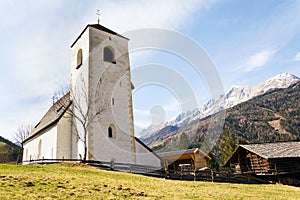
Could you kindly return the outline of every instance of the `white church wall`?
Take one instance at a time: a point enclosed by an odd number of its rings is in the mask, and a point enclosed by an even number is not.
[[[120,78],[113,88],[112,93],[112,95],[111,95],[114,100],[114,104],[112,106],[111,104],[112,116],[115,124],[119,127],[121,131],[130,136],[134,135],[133,130],[132,110],[132,106],[130,97],[131,95],[131,82],[129,76],[129,72],[125,72],[122,78]],[[119,111],[123,111],[124,113],[122,116]]]
[[[71,119],[72,121],[70,114],[66,112],[62,118],[59,121],[57,125],[57,141],[56,158],[59,159],[71,159],[72,157],[72,127]]]
[[[88,80],[87,76],[88,76],[89,56],[89,30],[86,30],[81,36],[77,42],[74,45],[71,50],[71,83],[70,85],[71,99],[73,99],[73,96],[76,89],[81,89],[84,87],[86,87],[83,89],[87,90],[88,90]],[[77,64],[78,64],[77,56],[80,49],[82,50],[82,63],[79,67]],[[85,86],[81,85],[84,80],[84,82]]]
[[[136,156],[137,164],[144,165],[153,166],[158,168],[159,170],[162,166],[161,163],[161,159],[156,156],[147,149],[142,145],[138,142],[136,142],[136,149],[137,153]]]
[[[82,124],[75,118],[80,116],[86,112],[88,108],[88,103],[89,81],[88,77],[89,73],[89,30],[87,29],[80,37],[74,45],[71,50],[71,87],[70,85],[71,93],[71,98],[73,101],[72,107],[74,115],[73,119],[72,130],[72,138],[71,142],[72,148],[71,157],[76,159],[83,158],[84,152],[84,143],[78,138],[84,138],[84,130]],[[81,66],[78,66],[77,55],[80,49],[82,50],[82,62]]]
[[[97,141],[97,144],[93,146],[93,148],[91,152],[90,151],[92,157],[90,159],[98,160],[103,161],[111,161],[123,163],[133,163],[133,155],[131,151],[127,151],[124,149],[129,147],[120,146],[116,145],[116,138],[113,138],[101,137],[101,133],[96,135],[100,137],[98,137],[94,136],[93,139],[96,144]]]
[[[23,159],[24,161],[40,159],[44,158],[45,159],[56,159],[56,151],[57,131],[57,125],[50,127],[37,136],[31,140],[25,143],[23,147],[25,152]]]

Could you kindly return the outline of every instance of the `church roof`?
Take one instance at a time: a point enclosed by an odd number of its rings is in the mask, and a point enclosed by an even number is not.
[[[125,39],[129,40],[129,39],[109,29],[99,24],[88,24],[76,39],[71,46],[71,48],[72,48],[82,35],[86,30],[88,27],[92,27],[105,32],[109,33],[113,35],[116,35]]]
[[[56,101],[42,118],[40,121],[34,128],[30,134],[23,142],[23,143],[33,138],[37,135],[42,131],[57,123],[61,118],[67,110],[71,104],[70,95],[70,93],[68,93],[62,97],[57,101]]]
[[[139,139],[136,137],[135,138],[136,143],[137,142],[150,152],[155,156],[161,160],[161,157],[157,154],[150,148]]]

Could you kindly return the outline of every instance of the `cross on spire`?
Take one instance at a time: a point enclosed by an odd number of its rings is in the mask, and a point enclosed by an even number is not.
[[[96,14],[98,17],[98,24],[100,24],[100,19],[99,18],[100,14],[100,10],[98,9],[97,8],[97,13]]]

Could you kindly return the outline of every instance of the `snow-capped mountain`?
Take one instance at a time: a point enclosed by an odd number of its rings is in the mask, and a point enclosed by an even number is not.
[[[294,84],[300,80],[299,78],[291,74],[287,73],[281,73],[273,77],[258,85],[254,86],[236,86],[231,89],[226,95],[224,101],[225,99],[225,108],[229,108],[242,102],[246,101],[255,97],[266,93],[275,89],[286,88]]]
[[[274,90],[282,88],[286,88],[294,84],[300,80],[299,78],[291,74],[287,73],[281,73],[263,82],[258,85],[252,86],[234,86],[229,92],[222,96],[218,99],[213,99],[209,101],[205,104],[193,110],[186,113],[181,113],[174,119],[165,123],[164,125],[160,125],[161,129],[167,126],[172,126],[181,127],[186,125],[190,123],[195,120],[203,118],[213,114],[223,109],[230,108],[240,103],[244,102],[253,98]],[[147,138],[153,133],[157,132],[158,130],[157,128],[153,129],[153,127],[142,131],[147,134],[141,137],[142,140]]]

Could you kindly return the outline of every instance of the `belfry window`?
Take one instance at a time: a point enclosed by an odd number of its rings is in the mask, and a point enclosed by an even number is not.
[[[82,49],[79,49],[77,55],[77,65],[76,69],[78,69],[82,64]]]
[[[109,47],[105,47],[104,49],[103,56],[103,60],[106,62],[114,63],[114,64],[116,63],[114,59],[114,55],[113,50]]]

